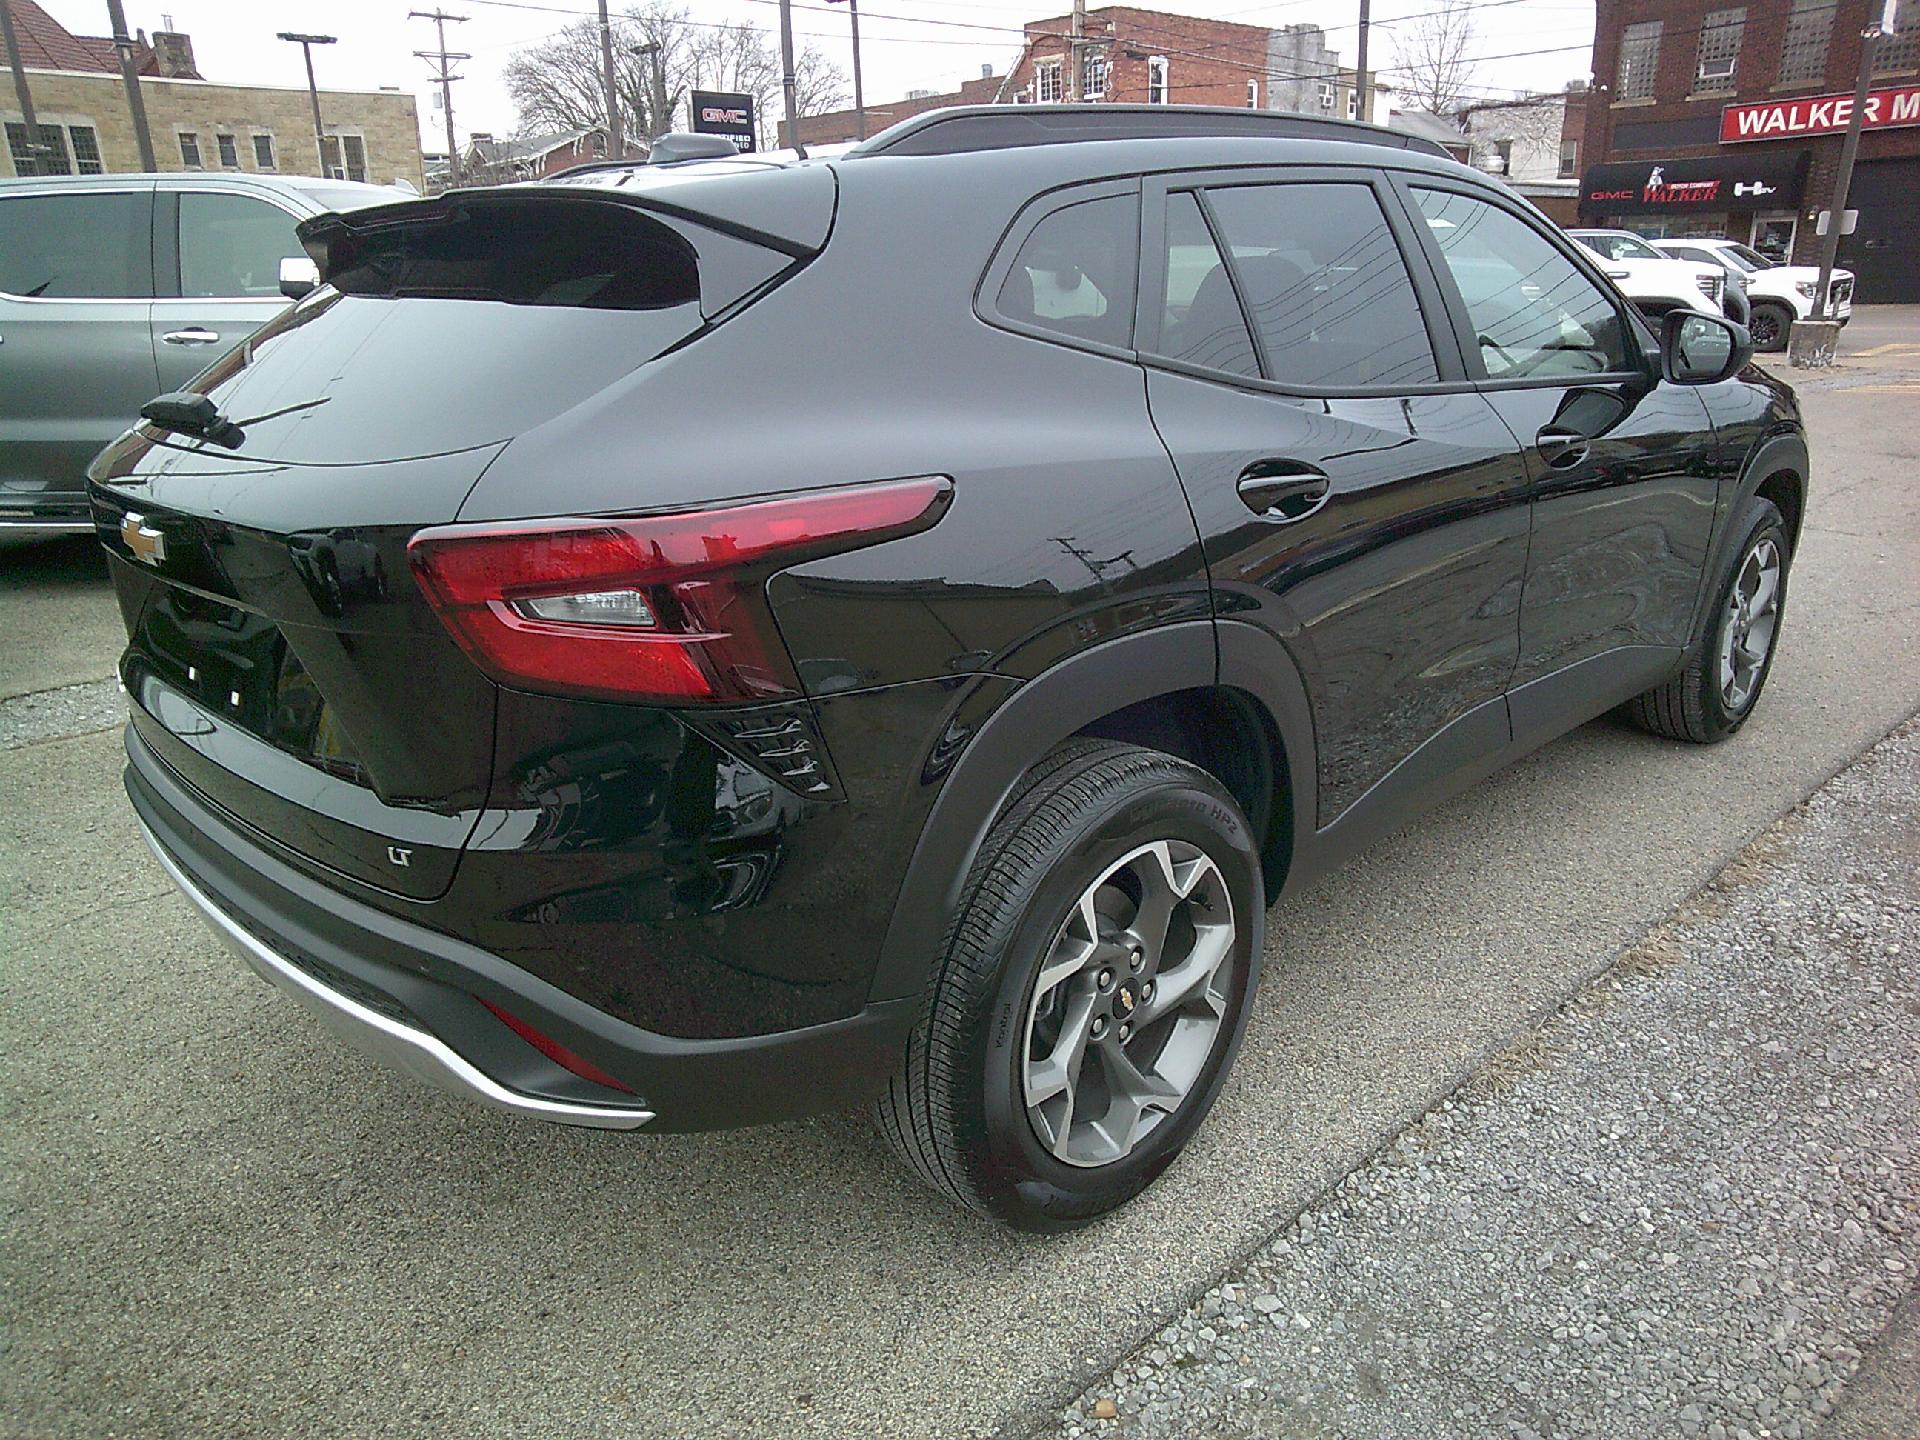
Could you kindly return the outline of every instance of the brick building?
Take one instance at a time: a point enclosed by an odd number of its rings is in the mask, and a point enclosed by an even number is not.
[[[142,33],[135,42],[135,57],[157,165],[162,171],[225,170],[311,175],[323,168],[313,135],[310,98],[306,88],[210,82],[197,72],[190,36],[177,32]],[[72,35],[32,0],[11,0],[16,36],[41,131],[41,154],[34,155],[11,78],[0,65],[0,119],[7,143],[0,147],[0,177],[28,173],[114,173],[139,171],[140,158],[114,45],[109,38]],[[415,97],[395,90],[359,91],[321,90],[320,97],[327,142],[325,170],[338,177],[388,183],[400,178],[420,189],[425,184]]]
[[[1081,99],[1089,102],[1230,106],[1349,118],[1358,117],[1358,77],[1327,44],[1319,26],[1296,24],[1274,28],[1125,7],[1104,7],[1087,11],[1081,53]],[[981,75],[951,93],[926,94],[868,107],[869,134],[922,111],[959,104],[1056,103],[1072,100],[1070,14],[1027,22],[1021,53],[1010,76]],[[802,118],[801,135],[810,145],[850,140],[856,135],[852,111]]]
[[[1720,0],[1599,0],[1593,66],[1596,83],[1586,119],[1580,210],[1584,223],[1621,226],[1652,235],[1722,234],[1797,263],[1818,263],[1815,221],[1831,192],[1861,58],[1862,31],[1880,12],[1880,0],[1754,0],[1739,6]],[[1900,31],[1880,41],[1849,207],[1859,210],[1858,231],[1841,241],[1840,263],[1859,275],[1857,294],[1864,301],[1920,301],[1920,3],[1903,6]]]

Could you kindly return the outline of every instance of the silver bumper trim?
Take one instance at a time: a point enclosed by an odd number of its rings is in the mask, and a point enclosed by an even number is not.
[[[509,1113],[578,1126],[607,1129],[635,1129],[656,1118],[651,1109],[566,1102],[529,1095],[503,1087],[435,1036],[384,1015],[321,983],[271,950],[224,912],[185,872],[166,851],[143,822],[141,835],[167,874],[216,933],[258,976],[294,997],[343,1040],[377,1060],[488,1107]]]
[[[95,533],[95,526],[91,520],[51,521],[27,515],[0,515],[0,537],[31,540],[46,539]]]

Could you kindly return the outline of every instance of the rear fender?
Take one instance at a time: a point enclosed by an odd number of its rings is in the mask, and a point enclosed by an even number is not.
[[[1025,772],[1048,751],[1110,714],[1165,695],[1222,684],[1242,690],[1265,709],[1285,752],[1284,773],[1291,793],[1303,801],[1277,808],[1292,832],[1282,839],[1290,855],[1312,834],[1313,755],[1310,713],[1297,671],[1280,641],[1248,625],[1220,624],[1218,657],[1213,622],[1192,620],[1106,641],[1064,660],[1014,690],[979,728],[948,775],[916,843],[882,949],[871,998],[877,1002],[920,993],[943,947],[948,924],[962,902],[966,877],[988,831]]]

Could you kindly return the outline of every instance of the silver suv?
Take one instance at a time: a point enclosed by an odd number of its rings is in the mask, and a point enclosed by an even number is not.
[[[0,534],[27,535],[89,531],[83,480],[86,464],[155,394],[180,388],[211,362],[270,319],[288,302],[281,285],[281,260],[305,260],[293,227],[306,217],[413,198],[404,191],[343,181],[258,175],[109,175],[0,180]]]

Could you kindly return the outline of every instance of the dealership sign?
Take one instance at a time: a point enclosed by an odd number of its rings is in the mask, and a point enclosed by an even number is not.
[[[755,150],[754,101],[750,93],[710,92],[695,90],[689,96],[693,133],[724,135],[731,139],[739,151],[748,152]]]
[[[1723,111],[1719,141],[1724,144],[1843,132],[1849,128],[1855,98],[1847,93],[1787,100],[1729,105]],[[1871,130],[1920,125],[1920,85],[1870,91],[1861,112],[1862,128]]]
[[[1589,167],[1583,179],[1580,208],[1588,213],[1641,213],[1712,210],[1792,208],[1799,204],[1809,157],[1805,149],[1784,153],[1753,153],[1647,162],[1613,163]]]

